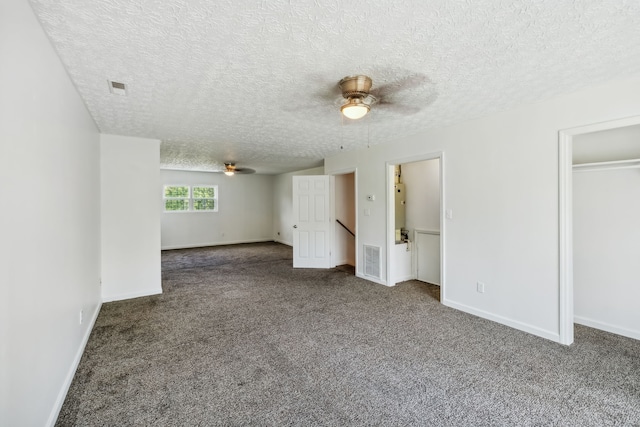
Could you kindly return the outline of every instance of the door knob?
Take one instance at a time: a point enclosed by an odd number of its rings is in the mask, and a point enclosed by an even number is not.
[[[293,228],[297,228],[297,225],[293,225]]]

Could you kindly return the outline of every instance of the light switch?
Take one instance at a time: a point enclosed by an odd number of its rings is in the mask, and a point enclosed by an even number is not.
[[[364,215],[366,216],[370,216],[371,212],[371,210],[367,208],[368,209],[364,209]]]
[[[453,211],[451,209],[447,209],[445,212],[445,215],[447,219],[453,219]]]

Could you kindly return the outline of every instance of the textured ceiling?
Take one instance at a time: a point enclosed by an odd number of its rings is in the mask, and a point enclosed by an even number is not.
[[[324,158],[340,151],[398,140],[428,128],[444,126],[574,90],[600,82],[640,72],[640,2],[607,0],[474,1],[302,0],[217,0],[30,0],[35,11],[101,132],[161,139],[161,167],[194,170],[220,170],[226,160],[267,174],[319,166]],[[376,108],[360,122],[342,123],[335,86],[342,77],[362,73],[372,76],[374,87],[387,86],[398,90],[385,100],[398,103],[397,108]],[[113,95],[108,90],[107,79],[128,84],[128,96]]]

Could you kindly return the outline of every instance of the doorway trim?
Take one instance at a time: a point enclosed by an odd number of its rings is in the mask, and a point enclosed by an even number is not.
[[[573,344],[574,338],[574,298],[573,265],[573,183],[572,177],[573,169],[572,153],[574,137],[584,134],[631,126],[640,124],[640,115],[627,118],[571,128],[559,131],[559,343],[567,345]]]
[[[411,163],[429,160],[439,159],[440,163],[439,177],[440,203],[440,247],[441,301],[446,301],[446,272],[445,268],[446,262],[445,256],[446,238],[445,209],[445,155],[444,151],[438,151],[429,153],[393,159],[387,161],[385,166],[386,174],[386,190],[387,206],[386,210],[387,224],[386,270],[386,282],[387,286],[393,286],[396,284],[392,276],[392,265],[393,251],[395,243],[395,211],[394,174],[394,166],[405,163]]]
[[[354,253],[355,259],[355,274],[358,275],[359,268],[360,254],[359,239],[358,214],[359,210],[358,205],[358,174],[357,167],[334,170],[330,175],[331,176],[344,175],[353,173],[354,177],[354,196],[355,226],[355,249]],[[331,215],[333,224],[332,227],[332,240],[331,259],[332,265],[335,264],[336,242],[336,215],[335,192],[335,180],[333,180],[331,191],[331,196],[332,210]]]

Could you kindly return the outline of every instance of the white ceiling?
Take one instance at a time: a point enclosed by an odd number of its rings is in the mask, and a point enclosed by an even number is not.
[[[320,166],[323,158],[345,150],[395,141],[428,128],[444,126],[602,82],[640,72],[640,2],[608,0],[475,1],[301,0],[94,0],[30,0],[33,7],[101,132],[161,139],[161,167],[192,170],[219,170],[227,160],[263,173],[276,173]],[[375,109],[361,121],[343,124],[339,112],[335,87],[341,77],[362,73],[371,76],[375,86],[397,83],[402,89],[392,99],[404,105],[404,109]],[[127,83],[129,94],[125,97],[109,93],[107,79]]]

